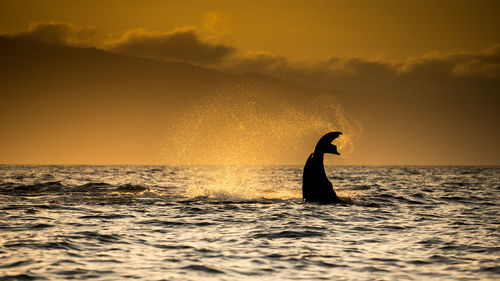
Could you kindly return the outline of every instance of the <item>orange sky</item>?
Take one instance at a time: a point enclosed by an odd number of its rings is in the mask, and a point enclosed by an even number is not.
[[[428,1],[422,0],[392,1],[285,1],[168,1],[163,0],[151,1],[103,1],[81,0],[31,1],[19,0],[15,1],[0,1],[0,27],[4,29],[25,29],[30,22],[58,21],[98,27],[106,32],[122,32],[127,29],[142,28],[158,31],[169,31],[180,27],[193,26],[206,35],[215,30],[219,39],[242,50],[264,50],[279,54],[295,60],[314,59],[323,59],[330,56],[348,57],[359,56],[370,58],[381,57],[392,59],[404,59],[410,56],[418,56],[431,51],[453,52],[458,51],[478,51],[500,42],[500,23],[498,16],[500,5],[499,1]],[[206,15],[211,12],[220,16],[218,24],[206,30]]]
[[[302,164],[321,134],[331,130],[342,130],[344,135],[339,144],[343,158],[328,157],[329,164],[500,164],[499,100],[500,86],[500,1],[111,1],[0,1],[1,65],[0,119],[0,163],[76,164]],[[107,52],[82,49],[90,46]],[[259,73],[255,75],[231,76],[242,73]]]

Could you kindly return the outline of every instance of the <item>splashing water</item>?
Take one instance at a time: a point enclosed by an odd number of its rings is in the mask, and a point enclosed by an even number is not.
[[[340,131],[344,133],[335,142],[343,158],[348,157],[354,150],[355,144],[361,133],[361,125],[344,110],[338,99],[329,92],[320,91],[311,93],[310,88],[288,87],[265,84],[259,82],[243,80],[235,83],[227,83],[210,95],[206,95],[184,108],[176,117],[175,122],[170,123],[165,133],[165,148],[171,153],[165,158],[168,163],[180,165],[216,165],[223,168],[216,171],[216,176],[211,175],[214,171],[206,172],[206,178],[213,178],[209,184],[194,184],[185,190],[188,197],[205,196],[212,198],[246,199],[262,197],[258,194],[266,194],[266,198],[301,198],[301,189],[292,193],[286,188],[263,192],[253,173],[247,166],[268,165],[296,165],[303,166],[308,156],[312,151],[318,139],[324,134],[331,131]]]
[[[280,199],[284,200],[292,198],[301,198],[301,193],[300,189],[289,188],[297,185],[296,179],[298,178],[297,167],[290,166],[289,171],[291,180],[283,180],[283,178],[275,182],[272,188],[269,187],[268,182],[263,182],[260,176],[267,178],[272,178],[272,175],[278,171],[277,168],[269,167],[266,170],[261,167],[251,166],[245,166],[226,165],[222,166],[214,166],[206,167],[198,171],[203,174],[206,180],[202,183],[187,187],[185,196],[190,198],[203,197],[219,200],[239,201],[243,200],[264,199]]]
[[[276,92],[267,92],[235,89],[235,92],[222,91],[207,97],[186,109],[175,124],[171,125],[167,133],[166,146],[175,151],[177,164],[200,165],[270,165],[297,164],[302,165],[319,138],[325,133],[332,131],[341,131],[345,133],[335,142],[344,157],[349,157],[361,132],[361,125],[344,111],[339,101],[330,95],[320,95],[288,96],[284,93]]]

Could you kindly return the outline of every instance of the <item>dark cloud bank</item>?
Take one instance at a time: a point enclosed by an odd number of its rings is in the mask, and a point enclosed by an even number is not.
[[[348,59],[333,57],[327,60],[291,63],[284,57],[265,51],[238,52],[236,48],[223,44],[216,44],[205,42],[197,35],[194,28],[180,28],[170,32],[149,31],[144,29],[135,29],[129,30],[118,36],[109,35],[92,26],[79,26],[68,23],[56,22],[32,23],[27,31],[3,34],[11,37],[27,39],[47,43],[79,47],[95,47],[114,52],[137,56],[153,58],[170,61],[175,60],[206,65],[223,70],[242,73],[251,72],[270,74],[294,79],[299,78],[304,82],[319,83],[328,88],[343,85],[342,81],[365,79],[369,82],[377,81],[379,83],[389,80],[407,80],[411,77],[456,78],[467,78],[500,79],[500,44],[478,52],[432,53],[418,57],[410,58],[402,62],[389,62],[382,60],[369,60],[361,58],[352,58]]]
[[[47,22],[45,23],[34,23],[30,25],[27,31],[11,33],[6,35],[12,37],[53,44],[77,47],[95,47],[118,53],[143,57],[153,58],[170,61],[175,60],[202,64],[219,62],[229,55],[235,52],[235,48],[221,44],[212,44],[202,41],[195,32],[194,28],[182,28],[169,32],[160,32],[150,31],[143,29],[135,29],[129,30],[118,36],[114,36],[107,34],[92,26],[86,26],[84,27],[62,22]]]
[[[235,51],[233,47],[222,45],[214,45],[201,41],[195,33],[194,29],[180,29],[172,32],[164,33],[150,32],[143,30],[134,30],[126,32],[121,38],[107,45],[105,49],[120,53],[160,59],[165,60],[177,60],[195,63],[216,63]]]
[[[151,70],[149,65],[142,73],[134,71],[135,87],[143,89],[150,93],[162,89],[172,93],[172,97],[189,91],[194,97],[207,89],[206,85],[224,80],[224,91],[220,91],[220,84],[211,90],[223,95],[230,95],[243,85],[259,92],[272,92],[274,80],[255,75],[251,82],[228,82],[220,77],[239,77],[222,73],[259,73],[311,87],[299,94],[295,89],[281,90],[274,104],[287,103],[286,99],[301,96],[310,96],[311,100],[324,94],[342,99],[346,109],[363,124],[363,133],[348,163],[408,164],[403,159],[409,159],[415,164],[499,164],[500,150],[497,145],[500,141],[498,126],[500,118],[497,108],[500,103],[500,44],[475,52],[432,53],[398,62],[357,58],[332,58],[322,61],[292,62],[281,56],[267,52],[255,51],[244,53],[231,46],[204,42],[191,27],[169,32],[153,32],[139,29],[128,31],[119,36],[109,36],[92,27],[80,27],[64,23],[41,23],[32,25],[27,31],[8,35],[9,37],[75,47],[95,47],[109,51],[129,55],[196,64],[223,71],[217,72],[180,64],[169,74]],[[186,75],[178,76],[179,69],[184,69]],[[29,80],[40,75],[34,70]],[[111,81],[101,81],[101,85],[112,85]],[[27,73],[20,72],[19,77],[26,78]],[[264,85],[264,87],[249,86],[253,83]],[[360,128],[351,132],[359,135]],[[245,101],[250,102],[248,90]],[[109,71],[103,76],[109,80]],[[118,91],[131,91],[126,87]],[[104,64],[113,65],[108,62],[94,62]],[[78,69],[71,69],[79,76]],[[154,83],[162,83],[162,88]],[[289,104],[297,104],[301,102],[295,101]],[[343,119],[337,116],[336,121]]]

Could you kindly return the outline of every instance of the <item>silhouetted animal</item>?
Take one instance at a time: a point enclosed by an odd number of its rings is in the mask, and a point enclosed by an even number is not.
[[[336,146],[331,143],[331,142],[342,134],[341,132],[330,132],[321,137],[316,146],[313,152],[308,158],[304,167],[303,176],[303,183],[302,188],[303,196],[303,200],[307,202],[316,202],[325,204],[338,203],[345,203],[336,194],[331,184],[326,175],[324,168],[324,153],[330,153],[340,155]]]

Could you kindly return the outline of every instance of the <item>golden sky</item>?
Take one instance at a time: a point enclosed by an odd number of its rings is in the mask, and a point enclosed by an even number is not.
[[[500,164],[499,100],[500,84],[500,1],[37,1],[0,1],[0,55],[2,60],[0,85],[0,163],[75,164],[302,164],[320,136],[330,130],[340,130],[345,133],[339,142],[342,158],[329,157],[330,164]]]
[[[370,58],[405,59],[410,56],[418,56],[431,51],[451,52],[460,51],[478,51],[500,42],[500,23],[498,15],[500,8],[499,1],[474,1],[452,0],[431,1],[425,0],[343,1],[319,0],[303,1],[191,1],[170,1],[166,0],[148,1],[133,1],[111,0],[106,1],[76,0],[33,1],[20,0],[16,1],[0,1],[0,27],[7,29],[25,29],[29,23],[54,21],[67,22],[83,26],[94,26],[106,32],[117,33],[128,29],[139,28],[163,32],[190,25],[205,33],[216,30],[221,40],[242,50],[261,50],[273,52],[294,60],[323,59],[330,56],[349,57],[358,56]],[[207,29],[206,23],[210,20],[210,12],[219,15],[218,24]]]

